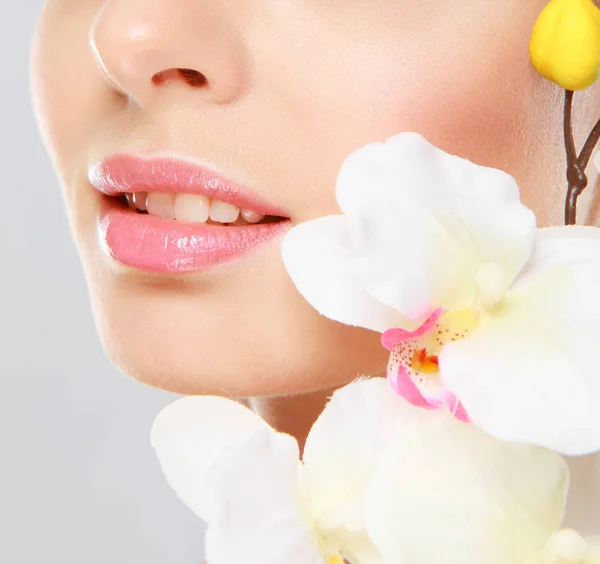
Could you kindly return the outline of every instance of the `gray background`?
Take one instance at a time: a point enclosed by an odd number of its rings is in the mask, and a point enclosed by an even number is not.
[[[149,430],[157,412],[176,397],[138,384],[119,374],[104,358],[93,327],[83,276],[69,234],[58,186],[35,125],[29,94],[28,64],[31,33],[43,2],[39,0],[0,0],[0,166],[2,173],[0,227],[0,562],[8,564],[198,564],[202,561],[203,524],[177,499],[163,479],[149,441]]]

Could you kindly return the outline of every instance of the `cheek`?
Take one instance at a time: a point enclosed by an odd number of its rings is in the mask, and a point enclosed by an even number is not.
[[[533,2],[526,8],[508,0],[504,7],[493,8],[486,4],[478,10],[468,1],[462,13],[445,22],[442,16],[429,22],[430,32],[425,32],[415,23],[409,34],[402,20],[386,24],[385,31],[374,36],[372,29],[381,29],[383,24],[368,26],[351,38],[346,30],[328,26],[317,33],[321,40],[316,47],[301,37],[294,37],[294,44],[303,55],[293,60],[293,72],[281,74],[280,90],[287,84],[293,84],[297,93],[295,112],[304,113],[303,127],[312,131],[313,138],[324,139],[313,158],[321,160],[325,154],[334,171],[349,152],[373,140],[380,140],[402,131],[418,131],[445,150],[465,157],[479,164],[500,168],[514,175],[522,188],[524,201],[545,217],[550,215],[535,188],[536,178],[547,187],[562,175],[561,122],[561,101],[552,85],[537,75],[529,60],[528,48],[530,33],[543,2]],[[512,27],[505,24],[515,19]]]
[[[90,145],[89,140],[91,132],[97,133],[99,127],[106,120],[107,110],[114,109],[118,97],[104,81],[97,69],[95,60],[89,44],[89,30],[101,4],[98,0],[87,2],[47,2],[36,27],[32,47],[31,68],[32,96],[37,119],[47,147],[52,155],[56,170],[64,186],[68,184],[72,173],[70,164],[85,162]]]
[[[394,74],[387,72],[388,80],[380,80],[370,94],[374,108],[375,129],[389,135],[405,130],[419,132],[446,151],[467,158],[475,163],[504,170],[515,177],[520,187],[522,201],[535,211],[541,224],[554,224],[561,221],[562,214],[559,194],[564,176],[564,152],[562,146],[562,99],[554,87],[535,73],[528,56],[528,35],[524,35],[524,40],[509,46],[481,44],[466,51],[427,53],[417,71],[405,69]],[[375,106],[384,111],[375,114]],[[386,74],[378,73],[379,79]]]
[[[538,80],[529,62],[526,35],[519,42],[508,45],[486,42],[486,36],[479,37],[474,34],[467,42],[451,43],[452,38],[441,38],[436,42],[426,42],[421,38],[403,43],[401,53],[390,55],[371,56],[359,67],[352,67],[352,73],[361,77],[359,84],[354,84],[344,102],[364,119],[354,120],[357,133],[363,136],[385,133],[394,133],[401,130],[418,130],[447,150],[457,152],[481,163],[491,165],[525,136],[525,132],[537,114],[548,109],[538,105],[532,95],[532,87]],[[393,53],[391,45],[388,52]]]
[[[125,98],[103,80],[89,43],[90,28],[103,2],[99,0],[80,2],[76,0],[50,0],[45,6],[37,25],[32,45],[31,68],[32,97],[37,120],[63,194],[72,234],[85,266],[89,257],[94,256],[97,246],[96,233],[89,228],[94,224],[96,211],[100,198],[88,185],[86,163],[93,161],[99,142],[115,138],[113,121],[107,118],[119,112],[125,104]]]

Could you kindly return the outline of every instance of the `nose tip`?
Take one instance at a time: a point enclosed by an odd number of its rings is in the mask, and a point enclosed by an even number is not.
[[[235,26],[228,27],[225,15],[214,10],[209,14],[208,9],[190,2],[177,2],[177,7],[173,6],[173,0],[156,0],[150,4],[141,0],[108,1],[98,13],[90,30],[89,41],[100,70],[106,80],[112,87],[136,101],[140,106],[149,107],[156,98],[170,88],[175,91],[183,85],[195,89],[206,103],[221,104],[229,103],[242,94],[246,86],[246,64],[241,36],[235,32]]]

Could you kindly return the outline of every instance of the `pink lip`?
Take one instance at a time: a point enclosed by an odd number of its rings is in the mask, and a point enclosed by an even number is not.
[[[167,273],[178,273],[195,271],[231,260],[283,234],[291,224],[288,219],[270,223],[239,226],[227,226],[186,223],[138,213],[117,199],[103,197],[98,218],[98,231],[102,248],[117,262],[143,270]],[[190,163],[168,159],[157,159],[147,160],[124,155],[120,155],[106,160],[89,169],[89,178],[96,189],[107,195],[118,195],[125,192],[152,191],[170,191],[211,195],[244,209],[249,209],[263,214],[283,216],[282,212],[259,201],[247,193],[241,194],[239,186]]]
[[[241,209],[245,209],[272,216],[289,217],[286,212],[263,201],[253,194],[250,189],[226,178],[207,168],[181,159],[163,157],[157,158],[143,158],[128,154],[117,154],[100,161],[88,169],[88,177],[91,184],[99,191],[110,196],[136,192],[169,192],[199,194],[215,198],[232,204]]]

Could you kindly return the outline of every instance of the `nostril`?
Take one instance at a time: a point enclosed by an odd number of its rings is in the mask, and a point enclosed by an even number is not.
[[[206,77],[201,73],[197,71],[189,69],[177,69],[180,74],[191,86],[196,87],[206,85],[207,81]]]
[[[171,77],[174,78],[183,78],[187,83],[193,87],[200,87],[207,84],[207,78],[200,72],[190,69],[183,69],[180,68],[176,69],[171,69],[157,73],[152,78],[152,83],[159,85],[163,83]]]

